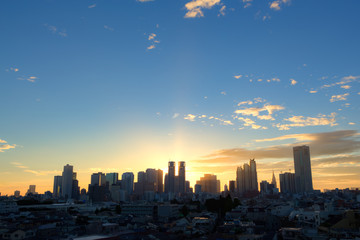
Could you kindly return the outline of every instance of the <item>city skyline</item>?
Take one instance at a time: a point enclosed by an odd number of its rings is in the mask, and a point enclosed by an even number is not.
[[[36,185],[36,192],[53,191],[54,176],[62,176],[62,168],[67,164],[75,167],[76,181],[67,177],[67,184],[78,182],[81,188],[87,188],[92,173],[118,173],[119,178],[126,172],[139,173],[147,168],[160,169],[166,174],[168,161],[186,161],[186,178],[193,185],[206,173],[215,174],[223,185],[236,178],[235,169],[252,159],[256,160],[258,184],[264,179],[271,183],[273,170],[279,186],[279,171],[295,173],[292,147],[304,145],[310,146],[313,189],[359,187],[360,171],[360,74],[359,70],[360,34],[357,29],[360,24],[360,2],[355,0],[346,1],[276,0],[269,1],[181,0],[176,2],[163,0],[111,0],[104,2],[94,0],[89,2],[57,1],[32,2],[20,0],[4,2],[0,10],[0,29],[3,35],[0,41],[0,101],[4,104],[0,116],[0,192],[4,195],[19,189],[23,195],[30,185]]]

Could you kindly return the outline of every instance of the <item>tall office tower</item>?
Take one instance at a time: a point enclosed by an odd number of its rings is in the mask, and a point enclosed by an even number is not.
[[[62,184],[62,176],[54,176],[53,194],[53,197],[56,198],[60,197],[61,196]]]
[[[271,184],[275,187],[273,188],[277,188],[277,184],[276,179],[274,174],[274,170],[273,173]]]
[[[241,167],[237,167],[236,178],[236,182],[237,192],[241,194],[245,192],[245,180],[244,169],[240,166]]]
[[[164,179],[164,192],[167,193],[169,192],[169,184],[168,179],[168,175],[166,172]]]
[[[65,198],[66,199],[71,198],[72,190],[73,182],[72,184],[73,176],[73,166],[72,166],[68,164],[65,167],[64,165],[64,169],[62,173],[62,182],[61,186],[62,186],[61,196]]]
[[[175,162],[171,161],[169,161],[168,164],[168,192],[170,192],[174,193],[175,191]]]
[[[196,183],[197,185],[201,185],[201,191],[204,192],[215,194],[219,193],[220,191],[220,181],[218,180],[216,175],[209,174],[205,174],[203,178],[202,176]]]
[[[187,181],[185,183],[185,191],[186,193],[190,193],[191,192],[190,189],[190,183],[191,182]]]
[[[118,173],[106,173],[105,177],[107,182],[109,182],[109,186],[114,185],[112,184],[117,184],[118,180]]]
[[[178,164],[178,169],[179,185],[179,192],[181,193],[185,193],[185,189],[186,175],[185,169],[186,165],[184,161],[180,161]]]
[[[250,159],[250,173],[251,185],[250,190],[253,191],[258,191],[258,186],[257,175],[256,164],[255,159]]]
[[[79,199],[80,195],[80,189],[79,185],[78,180],[74,179],[72,181],[72,191],[71,198],[74,199]]]
[[[91,175],[91,181],[90,185],[95,186],[95,185],[98,186],[105,186],[106,184],[106,177],[104,173],[100,172],[96,173],[95,173]]]
[[[158,193],[162,193],[164,191],[163,176],[163,171],[160,169],[158,169],[157,172],[157,191]]]
[[[244,188],[245,192],[250,191],[251,191],[252,184],[251,183],[251,173],[249,164],[244,163],[246,164],[243,165],[244,171]]]
[[[127,192],[128,195],[131,195],[133,193],[134,185],[134,174],[131,172],[126,172],[122,174],[122,185],[123,189]]]
[[[31,194],[37,194],[36,190],[35,192],[36,186],[37,185],[29,185],[29,188],[26,194],[26,195]]]
[[[313,190],[312,177],[311,168],[310,157],[310,153],[309,146],[298,146],[293,148],[294,159],[295,171],[295,188],[297,193],[311,192]]]
[[[280,185],[280,189],[281,193],[294,193],[296,192],[295,185],[295,175],[294,173],[286,172],[285,173],[279,174]]]
[[[236,181],[229,181],[229,191],[233,193],[235,192],[236,186],[235,188],[236,183],[235,185]]]
[[[146,181],[146,173],[143,171],[139,171],[141,172],[138,172],[137,178],[137,182],[139,183],[143,183],[143,185]]]

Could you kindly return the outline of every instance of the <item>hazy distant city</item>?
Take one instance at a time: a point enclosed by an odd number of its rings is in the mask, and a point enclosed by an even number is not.
[[[289,239],[354,239],[360,237],[360,193],[359,189],[334,189],[323,192],[313,189],[310,152],[309,146],[304,145],[293,147],[295,173],[285,172],[278,175],[279,183],[273,172],[271,183],[265,180],[258,182],[256,162],[254,158],[236,169],[236,179],[224,184],[224,191],[220,191],[220,182],[215,174],[204,174],[192,188],[186,177],[186,162],[178,161],[178,174],[176,175],[176,162],[168,161],[168,172],[164,174],[162,170],[149,168],[137,173],[137,181],[134,183],[134,173],[130,172],[123,173],[120,181],[118,173],[93,173],[88,189],[80,189],[73,166],[67,164],[64,168],[61,176],[54,176],[53,191],[48,191],[43,194],[37,194],[35,185],[31,185],[23,197],[17,189],[12,196],[3,196],[0,201],[1,239],[76,239],[80,240],[93,239]]]

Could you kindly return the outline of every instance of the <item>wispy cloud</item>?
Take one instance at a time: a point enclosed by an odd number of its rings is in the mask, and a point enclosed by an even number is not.
[[[235,79],[239,79],[243,76],[241,75],[235,75],[234,77]]]
[[[283,106],[279,105],[274,105],[266,104],[262,106],[264,107],[258,107],[244,108],[236,110],[234,113],[239,114],[246,116],[253,116],[258,118],[262,120],[274,120],[274,118],[272,116],[273,113],[277,111],[279,111],[285,109]],[[267,115],[259,115],[263,112],[267,112]]]
[[[346,94],[334,95],[332,96],[330,100],[330,102],[343,101],[347,100],[347,96],[349,96],[349,93],[344,93]]]
[[[157,38],[157,34],[153,33],[152,33],[150,34],[149,34],[147,38],[151,45],[147,47],[148,50],[155,49],[158,43],[159,45],[160,41],[155,38]]]
[[[204,16],[203,11],[204,7],[206,9],[210,9],[216,5],[219,5],[221,2],[221,0],[193,0],[185,4],[185,7],[187,11],[185,18],[191,18],[202,17]]]
[[[226,7],[224,4],[219,11],[218,17],[219,16],[225,16],[225,13]]]
[[[20,80],[24,80],[34,83],[37,79],[38,81],[38,77],[34,76],[29,76],[25,77],[19,77],[16,79]]]
[[[282,9],[280,8],[282,8],[284,4],[289,4],[290,2],[290,0],[276,0],[271,2],[270,3],[270,9],[278,11]]]
[[[62,37],[67,37],[67,34],[65,29],[60,30],[55,26],[47,24],[44,24],[45,27],[51,32],[56,35],[58,35]]]
[[[338,125],[335,118],[336,117],[336,113],[331,113],[330,115],[326,115],[320,114],[316,117],[292,116],[283,120],[291,123],[287,123],[283,124],[279,123],[274,125],[275,126],[280,130],[288,130],[291,128],[296,127],[317,126],[334,126]]]
[[[111,31],[115,31],[113,30],[115,29],[107,25],[104,25],[104,29]]]
[[[11,145],[7,143],[8,142],[2,139],[0,139],[0,152],[4,152],[5,150],[14,149],[16,146],[16,144]]]
[[[155,0],[136,0],[139,2],[150,2]]]
[[[96,7],[96,4],[91,4],[93,5],[89,5],[88,8],[91,8],[89,9],[94,8]]]
[[[17,72],[19,71],[19,68],[13,67],[8,68],[10,69],[6,69],[6,71]]]
[[[321,88],[326,88],[333,87],[339,85],[344,85],[352,82],[357,81],[360,79],[360,76],[354,76],[351,75],[344,77],[339,81],[321,86]]]

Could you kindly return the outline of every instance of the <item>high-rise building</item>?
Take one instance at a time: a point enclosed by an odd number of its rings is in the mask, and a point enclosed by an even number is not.
[[[157,191],[158,193],[162,193],[164,191],[163,182],[163,171],[160,169],[158,169],[157,172]]]
[[[220,180],[217,180],[217,176],[215,175],[209,174],[205,174],[203,178],[202,176],[196,183],[197,185],[201,185],[201,191],[204,192],[215,194],[220,193]]]
[[[274,188],[277,188],[277,184],[276,179],[274,174],[274,170],[273,172],[271,184],[273,184]]]
[[[62,185],[61,183],[62,188],[61,192],[61,196],[67,199],[71,198],[72,193],[72,189],[73,183],[72,184],[73,178],[73,166],[67,164],[64,168],[62,175]]]
[[[294,173],[286,172],[284,173],[279,174],[280,185],[280,189],[281,193],[296,193],[295,184],[295,175]]]
[[[106,173],[105,177],[107,182],[109,182],[109,186],[114,185],[112,184],[117,184],[118,180],[118,173]]]
[[[238,167],[236,173],[236,182],[237,192],[241,194],[252,191],[252,192],[257,191],[258,191],[258,185],[257,176],[256,163],[254,159],[250,159],[250,160],[249,164],[245,163],[244,163],[243,167]]]
[[[122,174],[122,187],[126,192],[129,195],[133,194],[134,184],[134,174],[131,172],[126,172]]]
[[[309,146],[297,146],[293,148],[294,159],[295,173],[295,188],[297,193],[300,193],[309,192],[313,191],[312,174],[311,170],[310,153]]]
[[[174,193],[175,191],[175,162],[171,161],[169,161],[168,164],[168,192]]]
[[[103,186],[106,185],[106,177],[105,173],[99,172],[97,173],[95,173],[91,175],[91,185],[95,186],[95,185],[99,186]]]
[[[35,195],[36,194],[38,193],[35,191],[36,187],[36,185],[29,185],[29,188],[26,194],[26,195],[31,194]]]
[[[62,176],[54,176],[53,194],[54,199],[55,198],[59,198],[61,196],[62,186]]]
[[[235,185],[236,187],[236,181],[229,181],[229,191],[232,193],[234,193],[236,188]]]
[[[186,174],[185,169],[186,165],[184,161],[180,161],[178,164],[178,169],[179,185],[179,192],[181,193],[185,193],[186,188],[185,184],[186,180]]]
[[[237,192],[241,194],[245,192],[245,180],[244,169],[240,166],[241,167],[237,167],[236,178],[236,182]]]
[[[250,191],[258,191],[258,187],[257,174],[256,164],[255,159],[250,159],[250,178],[251,184]]]

